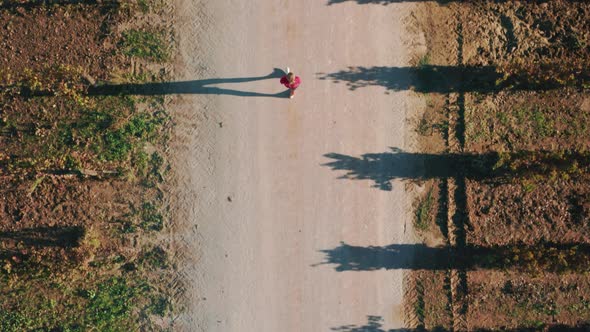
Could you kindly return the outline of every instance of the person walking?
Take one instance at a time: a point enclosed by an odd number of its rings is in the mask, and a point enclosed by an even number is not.
[[[290,91],[290,97],[288,98],[293,98],[295,93],[296,88],[301,84],[301,80],[300,77],[296,76],[287,67],[287,74],[282,77],[281,76],[280,83],[287,87]]]

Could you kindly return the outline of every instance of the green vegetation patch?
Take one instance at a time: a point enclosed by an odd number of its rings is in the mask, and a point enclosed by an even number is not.
[[[590,112],[579,107],[583,96],[572,91],[550,91],[538,93],[536,95],[526,94],[515,96],[502,96],[500,104],[490,96],[467,95],[466,100],[465,114],[466,132],[466,149],[471,150],[483,150],[510,151],[543,149],[550,150],[558,146],[568,149],[574,148],[582,150],[590,148]],[[555,100],[563,100],[563,105],[553,105]]]
[[[136,329],[135,324],[132,319],[131,311],[133,308],[133,301],[142,291],[146,291],[145,286],[139,285],[133,285],[128,281],[123,278],[112,278],[98,285],[97,291],[89,290],[85,292],[86,296],[89,300],[85,310],[86,314],[84,318],[86,327],[96,329],[100,331],[130,331]]]
[[[430,189],[425,197],[418,201],[418,205],[416,209],[415,216],[415,228],[420,231],[424,231],[428,229],[431,223],[432,218],[434,214],[435,198],[433,193],[433,189]]]
[[[140,266],[145,268],[152,269],[163,269],[168,268],[168,254],[161,246],[157,246],[142,254],[138,262]]]
[[[166,42],[163,32],[133,29],[123,32],[120,46],[123,54],[144,59],[160,62],[166,61],[170,57],[170,52]]]
[[[0,330],[5,332],[28,331],[87,331],[91,330],[102,331],[138,331],[139,324],[138,313],[152,302],[152,297],[163,296],[152,291],[150,286],[142,277],[129,275],[108,277],[102,280],[93,273],[78,274],[81,271],[71,270],[70,280],[66,274],[44,273],[42,278],[25,278],[21,281],[13,273],[11,284],[4,287],[0,304]],[[28,276],[32,275],[33,270],[28,270]],[[38,289],[44,289],[42,293],[38,293]]]
[[[142,155],[142,149],[146,141],[159,146],[167,141],[167,130],[170,118],[155,100],[146,107],[140,107],[133,96],[109,96],[91,99],[87,105],[79,106],[71,99],[63,98],[56,103],[56,108],[72,109],[68,112],[62,111],[41,112],[32,117],[26,114],[18,114],[18,117],[4,117],[4,123],[0,123],[0,131],[5,130],[17,138],[8,142],[7,149],[20,151],[17,157],[6,160],[12,171],[32,171],[59,170],[102,169],[105,163],[124,168],[137,166],[137,174],[145,176],[149,173],[150,159]],[[29,99],[25,102],[28,109],[46,109],[48,103],[57,102],[49,97]]]
[[[164,218],[162,214],[158,210],[156,206],[152,203],[147,202],[142,205],[141,212],[141,220],[140,227],[145,230],[160,231],[164,228]]]

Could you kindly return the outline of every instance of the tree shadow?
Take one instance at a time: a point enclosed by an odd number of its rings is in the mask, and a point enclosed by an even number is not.
[[[409,328],[387,329],[383,328],[383,320],[381,316],[371,316],[367,316],[367,324],[361,326],[357,325],[348,325],[331,328],[332,331],[345,332],[451,332],[454,330],[441,327],[435,327],[430,329],[422,328]],[[585,332],[590,330],[590,324],[581,324],[576,326],[558,325],[554,325],[546,327],[524,327],[514,328],[492,329],[475,329],[469,330],[475,332]]]
[[[14,0],[4,0],[0,5],[0,10],[8,10],[13,11],[20,8],[27,10],[45,6],[49,7],[52,6],[83,5],[87,5],[109,7],[114,8],[118,7],[122,4],[115,0],[108,1],[90,0],[30,0],[26,1]]]
[[[451,269],[466,270],[497,270],[514,269],[523,271],[574,272],[590,272],[590,244],[578,243],[561,244],[548,242],[543,242],[532,246],[524,245],[514,245],[485,247],[472,245],[466,245],[462,247],[428,247],[423,244],[396,244],[385,246],[354,246],[341,242],[339,247],[319,251],[325,255],[324,261],[311,266],[327,265],[335,265],[334,269],[339,272],[350,271],[400,270],[447,270]]]
[[[383,86],[389,91],[396,91],[411,90],[423,93],[448,93],[457,92],[461,93],[470,92],[490,93],[505,90],[528,90],[533,91],[557,89],[569,85],[581,87],[590,80],[590,76],[588,72],[557,73],[561,69],[551,68],[556,74],[537,77],[524,70],[512,72],[508,74],[500,72],[495,66],[449,66],[425,65],[417,67],[350,67],[346,70],[333,73],[318,73],[319,79],[324,80],[331,80],[336,83],[343,82],[353,91],[359,88],[370,86]],[[568,77],[568,81],[564,82],[562,77]]]
[[[485,154],[476,154],[460,153],[442,154],[410,153],[396,148],[391,148],[392,152],[376,153],[369,153],[356,157],[335,153],[328,153],[323,156],[333,160],[323,164],[336,171],[347,171],[338,179],[365,180],[371,180],[375,182],[374,187],[387,191],[392,190],[391,180],[398,179],[425,180],[436,178],[457,178],[464,177],[468,179],[482,181],[504,181],[510,178],[536,174],[547,174],[553,171],[565,171],[574,165],[578,169],[584,169],[590,165],[590,155],[576,152],[564,152],[560,154],[541,151],[524,151],[507,154],[493,152]]]
[[[0,232],[0,240],[4,245],[9,244],[17,245],[22,243],[26,246],[41,247],[57,247],[68,248],[77,247],[85,232],[83,227],[77,226],[69,226],[67,227],[43,227],[27,228],[14,231],[8,231]]]
[[[215,84],[242,83],[279,78],[283,75],[283,70],[276,68],[270,74],[262,76],[253,77],[231,78],[219,78],[198,80],[174,82],[148,83],[132,84],[117,84],[113,85],[109,84],[90,87],[87,94],[91,96],[112,95],[156,95],[179,94],[199,94],[222,95],[228,95],[244,97],[264,97],[289,98],[289,90],[277,93],[261,93],[222,88],[211,86]]]
[[[22,253],[22,252],[18,250],[6,249],[2,248],[1,250],[0,248],[0,261],[6,260],[21,261],[27,256]]]

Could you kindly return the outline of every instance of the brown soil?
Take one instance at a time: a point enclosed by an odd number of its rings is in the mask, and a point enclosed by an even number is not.
[[[442,6],[422,5],[423,27],[428,40],[428,64],[448,66],[491,66],[507,72],[515,66],[541,78],[545,73],[536,71],[539,63],[550,63],[575,76],[577,68],[590,60],[590,23],[587,19],[590,9],[590,3],[563,1],[537,2],[482,2],[455,2]],[[589,116],[590,94],[585,86],[568,87],[564,80],[563,87],[535,90],[510,89],[491,92],[465,92],[426,96],[432,105],[443,105],[428,110],[421,124],[424,150],[435,153],[467,153],[476,155],[490,153],[512,153],[526,151],[549,151],[555,154],[571,151],[586,152],[590,146]],[[537,245],[544,242],[575,244],[587,244],[590,240],[590,180],[585,169],[573,164],[568,168],[535,175],[509,176],[501,180],[467,180],[453,196],[450,226],[450,238],[457,239],[456,244],[474,246]],[[499,270],[458,271],[456,280],[444,279],[449,271],[421,271],[413,273],[413,284],[428,285],[434,277],[455,291],[447,298],[441,291],[424,292],[421,304],[412,299],[415,310],[417,302],[424,312],[423,320],[412,325],[428,328],[440,327],[458,330],[531,328],[540,330],[558,324],[577,326],[590,321],[590,278],[585,270],[559,274],[540,270],[518,271],[508,264]],[[440,234],[440,216],[446,218],[445,192],[441,190],[439,218],[432,222],[431,233]],[[448,131],[424,130],[424,128],[440,128],[448,125]],[[447,308],[437,305],[446,298],[450,300]],[[441,314],[449,317],[451,322],[440,321]]]
[[[165,176],[166,164],[161,144],[166,141],[170,123],[163,110],[163,100],[131,97],[85,97],[84,89],[97,81],[108,81],[116,71],[136,74],[131,67],[132,59],[116,51],[121,35],[117,27],[129,22],[135,10],[132,3],[103,2],[81,4],[58,1],[50,5],[45,2],[4,1],[0,6],[0,83],[4,88],[0,94],[0,185],[2,196],[0,200],[0,321],[0,327],[12,331],[28,329],[53,330],[82,326],[91,327],[79,310],[89,302],[77,293],[86,289],[97,290],[100,284],[111,278],[125,277],[136,282],[146,279],[163,284],[165,275],[156,267],[153,274],[142,272],[142,257],[154,247],[156,232],[166,226],[167,205]],[[151,119],[158,118],[156,137],[131,137],[130,146],[121,157],[111,158],[98,148],[96,142],[106,142],[108,135],[128,126],[130,119],[144,113]],[[151,294],[167,292],[153,287],[132,305],[150,305]],[[49,96],[23,95],[24,88],[35,87],[56,92]],[[149,312],[141,322],[121,323],[118,329],[132,328],[150,321]],[[43,307],[48,301],[56,302],[51,308]],[[108,121],[97,119],[102,113]],[[85,130],[87,134],[75,136]],[[165,326],[161,318],[158,325]]]
[[[44,257],[42,264],[50,267],[53,259],[61,260],[67,257],[72,260],[71,264],[86,263],[92,260],[107,260],[118,254],[129,255],[130,260],[138,256],[135,247],[140,235],[137,231],[129,231],[133,228],[139,229],[141,221],[140,213],[143,203],[155,201],[159,193],[139,186],[135,186],[126,181],[81,180],[74,176],[56,176],[46,175],[40,183],[33,189],[32,185],[33,181],[19,181],[6,177],[0,180],[4,189],[3,198],[0,202],[0,217],[3,222],[0,229],[0,237],[3,241],[2,250],[17,250],[21,257],[36,259],[35,255]],[[82,243],[90,236],[100,243],[97,247],[89,248]],[[75,235],[68,229],[80,229]],[[19,269],[19,264],[13,263],[15,269]]]
[[[587,323],[590,318],[590,280],[587,276],[575,274],[560,275],[547,273],[537,276],[524,276],[520,273],[497,271],[489,272],[475,271],[468,272],[469,288],[469,302],[470,308],[467,315],[467,319],[473,327],[492,329],[498,329],[498,327],[514,327],[537,326],[543,324],[559,323],[568,326],[575,326],[582,323]]]
[[[108,78],[109,68],[116,64],[121,66],[121,60],[114,56],[114,38],[105,30],[115,25],[118,20],[99,6],[71,5],[49,6],[16,7],[0,11],[0,34],[2,42],[0,53],[4,86],[13,83],[25,70],[37,75],[50,65],[82,65],[94,77]],[[20,228],[34,227],[93,224],[89,221],[100,216],[88,214],[92,199],[87,196],[85,201],[78,201],[83,192],[90,193],[98,182],[80,181],[76,176],[46,176],[32,193],[31,187],[37,177],[33,174],[16,177],[4,167],[2,210],[2,229],[14,231]],[[40,134],[39,130],[57,130],[58,122],[71,117],[75,105],[67,98],[25,98],[6,89],[3,94],[1,115],[3,128],[0,143],[4,161],[15,155],[27,157],[39,153],[39,146],[32,144],[28,136]],[[111,201],[110,197],[103,197],[104,203]],[[40,123],[47,126],[40,128]]]
[[[38,71],[44,68],[55,64],[60,65],[81,66],[94,78],[102,80],[108,79],[111,72],[116,68],[122,68],[128,65],[129,59],[116,55],[117,31],[113,31],[123,18],[117,7],[113,5],[63,5],[57,4],[48,6],[17,7],[11,10],[0,10],[0,23],[0,65],[4,71],[15,74],[27,70]]]
[[[590,193],[589,178],[586,176],[566,180],[558,178],[552,181],[545,180],[537,182],[533,180],[529,181],[516,180],[512,183],[498,185],[479,183],[475,181],[469,181],[467,185],[471,226],[467,233],[467,241],[473,244],[485,246],[515,244],[521,243],[530,245],[541,242],[584,243],[589,243],[590,239],[589,211],[588,200]]]
[[[456,6],[457,14],[461,16],[462,34],[464,43],[463,50],[464,63],[476,65],[500,65],[514,62],[531,63],[549,60],[554,63],[564,61],[587,61],[590,54],[589,38],[590,24],[587,18],[590,13],[590,6],[583,2],[573,2],[564,0],[542,2],[504,2],[498,3],[483,1],[466,6]]]

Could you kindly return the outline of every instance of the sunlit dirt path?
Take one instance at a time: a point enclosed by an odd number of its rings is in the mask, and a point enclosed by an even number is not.
[[[183,95],[176,110],[181,149],[179,153],[180,187],[186,192],[179,205],[186,211],[191,230],[181,237],[196,263],[181,271],[192,285],[189,292],[193,302],[179,322],[187,331],[251,331],[255,332],[304,331],[330,331],[346,325],[364,325],[369,315],[382,317],[385,329],[403,326],[402,270],[340,271],[332,264],[325,264],[327,250],[339,247],[343,243],[358,246],[382,246],[410,241],[411,226],[410,203],[401,181],[392,181],[390,188],[377,185],[375,181],[340,178],[347,173],[322,164],[335,161],[324,155],[334,153],[357,158],[364,153],[387,152],[392,147],[408,150],[412,148],[407,119],[422,106],[422,101],[410,91],[388,91],[382,86],[369,84],[352,90],[345,83],[320,77],[359,66],[408,66],[416,38],[405,28],[415,3],[405,2],[386,5],[362,4],[352,1],[328,5],[328,0],[220,0],[203,1],[176,0],[182,73],[178,79],[193,80],[217,78],[215,94]],[[293,101],[284,97],[275,68],[283,69],[288,66],[303,79]]]

